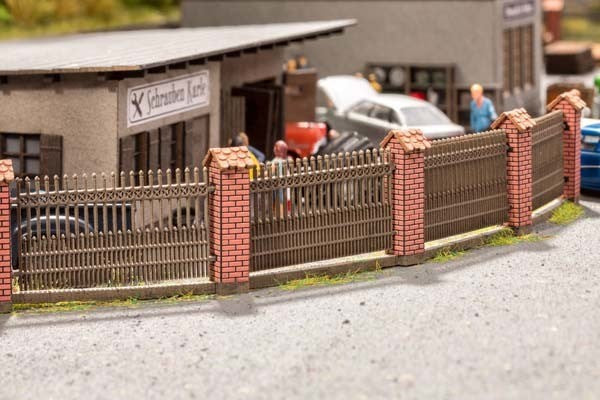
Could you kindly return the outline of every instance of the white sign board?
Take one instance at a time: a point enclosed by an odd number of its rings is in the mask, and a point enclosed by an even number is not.
[[[534,16],[536,7],[535,0],[519,0],[508,3],[504,5],[504,12],[503,12],[505,20],[513,20],[528,17]]]
[[[171,79],[151,83],[133,87],[127,90],[127,128],[154,120],[209,105],[210,92],[208,71],[202,71],[197,73],[186,75]]]

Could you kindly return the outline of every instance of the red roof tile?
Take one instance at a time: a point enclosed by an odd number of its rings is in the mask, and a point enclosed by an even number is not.
[[[495,129],[499,128],[502,123],[508,118],[516,127],[518,131],[522,133],[536,125],[536,123],[524,108],[519,108],[521,109],[516,109],[502,113],[491,125],[491,129]]]
[[[581,93],[577,89],[573,89],[573,90],[563,93],[556,97],[552,102],[547,105],[547,110],[550,111],[559,103],[564,100],[568,102],[575,110],[580,111],[586,107],[586,103],[581,98]]]
[[[9,183],[13,181],[14,179],[14,173],[11,159],[2,159],[4,160],[0,160],[0,183],[4,182]]]
[[[214,159],[219,169],[229,169],[240,168],[247,169],[252,167],[253,163],[249,151],[245,145],[240,147],[216,148],[210,149],[203,162],[203,166],[208,166],[211,162]]]
[[[393,138],[401,145],[406,152],[412,152],[420,150],[424,150],[431,147],[430,143],[423,135],[422,131],[418,129],[409,129],[405,130],[391,130],[386,136],[383,140],[380,145],[381,147],[385,147]]]

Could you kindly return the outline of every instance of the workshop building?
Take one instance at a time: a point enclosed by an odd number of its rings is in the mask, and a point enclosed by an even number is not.
[[[233,134],[246,130],[254,146],[269,153],[275,140],[282,137],[284,120],[282,68],[285,61],[283,49],[290,44],[343,32],[345,28],[355,24],[353,20],[217,27],[109,32],[4,42],[0,43],[0,158],[12,158],[15,173],[20,176],[79,174],[83,173],[176,168],[199,166],[209,147],[224,146]]]
[[[291,47],[285,51],[288,56],[306,55],[311,63],[318,65],[321,76],[345,73],[369,72],[367,65],[382,65],[455,66],[451,92],[442,95],[455,104],[444,111],[453,119],[463,121],[459,111],[468,111],[468,88],[473,83],[481,83],[487,90],[488,94],[497,104],[499,111],[525,106],[534,114],[541,112],[540,93],[540,75],[542,71],[542,43],[541,8],[539,0],[382,0],[361,1],[341,0],[307,1],[290,0],[274,1],[242,0],[230,1],[203,0],[182,0],[183,26],[220,25],[242,23],[266,23],[341,18],[357,18],[358,26],[336,41],[324,41],[312,43],[300,49]],[[412,79],[394,73],[391,80]]]

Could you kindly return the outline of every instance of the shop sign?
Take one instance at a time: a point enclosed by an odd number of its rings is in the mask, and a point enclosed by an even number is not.
[[[127,90],[127,127],[138,125],[143,123],[199,108],[208,106],[210,94],[209,85],[209,71],[202,72],[186,75],[175,78],[132,87]]]
[[[504,19],[509,21],[534,16],[535,14],[535,6],[536,8],[535,0],[521,0],[519,1],[512,1],[505,4],[503,11]]]

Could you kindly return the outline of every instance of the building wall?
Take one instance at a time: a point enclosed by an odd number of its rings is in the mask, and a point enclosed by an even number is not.
[[[302,48],[293,45],[286,52],[291,55],[296,52],[306,54],[311,62],[317,66],[321,76],[362,71],[367,61],[380,62],[415,62],[460,63],[458,74],[459,81],[467,78],[482,81],[490,81],[495,76],[491,63],[482,64],[480,60],[494,58],[492,37],[494,28],[490,21],[494,15],[493,3],[488,1],[313,1],[206,1],[184,0],[182,4],[182,21],[184,26],[200,26],[284,22],[354,18],[358,20],[358,26],[347,29],[343,35],[304,43]],[[464,40],[476,36],[479,40]]]
[[[117,82],[98,80],[95,75],[65,75],[60,82],[46,83],[41,76],[25,77],[9,77],[7,84],[0,85],[0,132],[63,135],[63,172],[67,174],[110,171],[115,170],[118,163],[118,155],[116,135],[117,117]]]
[[[535,14],[530,17],[519,18],[512,20],[506,20],[504,17],[504,8],[506,4],[515,3],[515,0],[500,0],[495,3],[495,20],[500,22],[496,24],[495,43],[495,59],[497,59],[496,83],[503,83],[503,33],[504,29],[520,26],[527,24],[533,24],[534,28],[534,47],[534,86],[524,91],[512,93],[504,98],[504,110],[510,110],[516,108],[524,107],[528,109],[531,115],[536,116],[544,113],[541,100],[542,93],[541,84],[541,74],[544,68],[543,61],[542,34],[542,14],[541,3],[539,0],[535,0]]]
[[[229,89],[235,86],[240,86],[246,83],[251,83],[275,77],[280,82],[285,57],[283,48],[274,48],[276,49],[260,51],[254,54],[244,54],[240,57],[232,58],[225,58],[221,64],[221,83],[222,89]]]
[[[291,46],[285,50],[287,57],[304,53],[317,68],[321,76],[362,71],[367,62],[438,63],[455,63],[457,67],[457,85],[469,85],[477,81],[483,84],[502,84],[502,32],[505,25],[530,23],[534,21],[537,38],[540,31],[539,0],[535,0],[537,9],[536,15],[507,23],[503,17],[504,4],[515,0],[472,0],[468,1],[436,0],[403,1],[393,0],[354,1],[288,1],[250,0],[244,1],[182,0],[182,22],[184,26],[209,26],[355,18],[358,22],[357,26],[347,29],[343,35]],[[539,76],[536,76],[536,86],[527,92],[505,98],[505,108],[516,106],[528,106],[532,109],[539,109]],[[537,71],[541,71],[541,45],[536,47]]]

